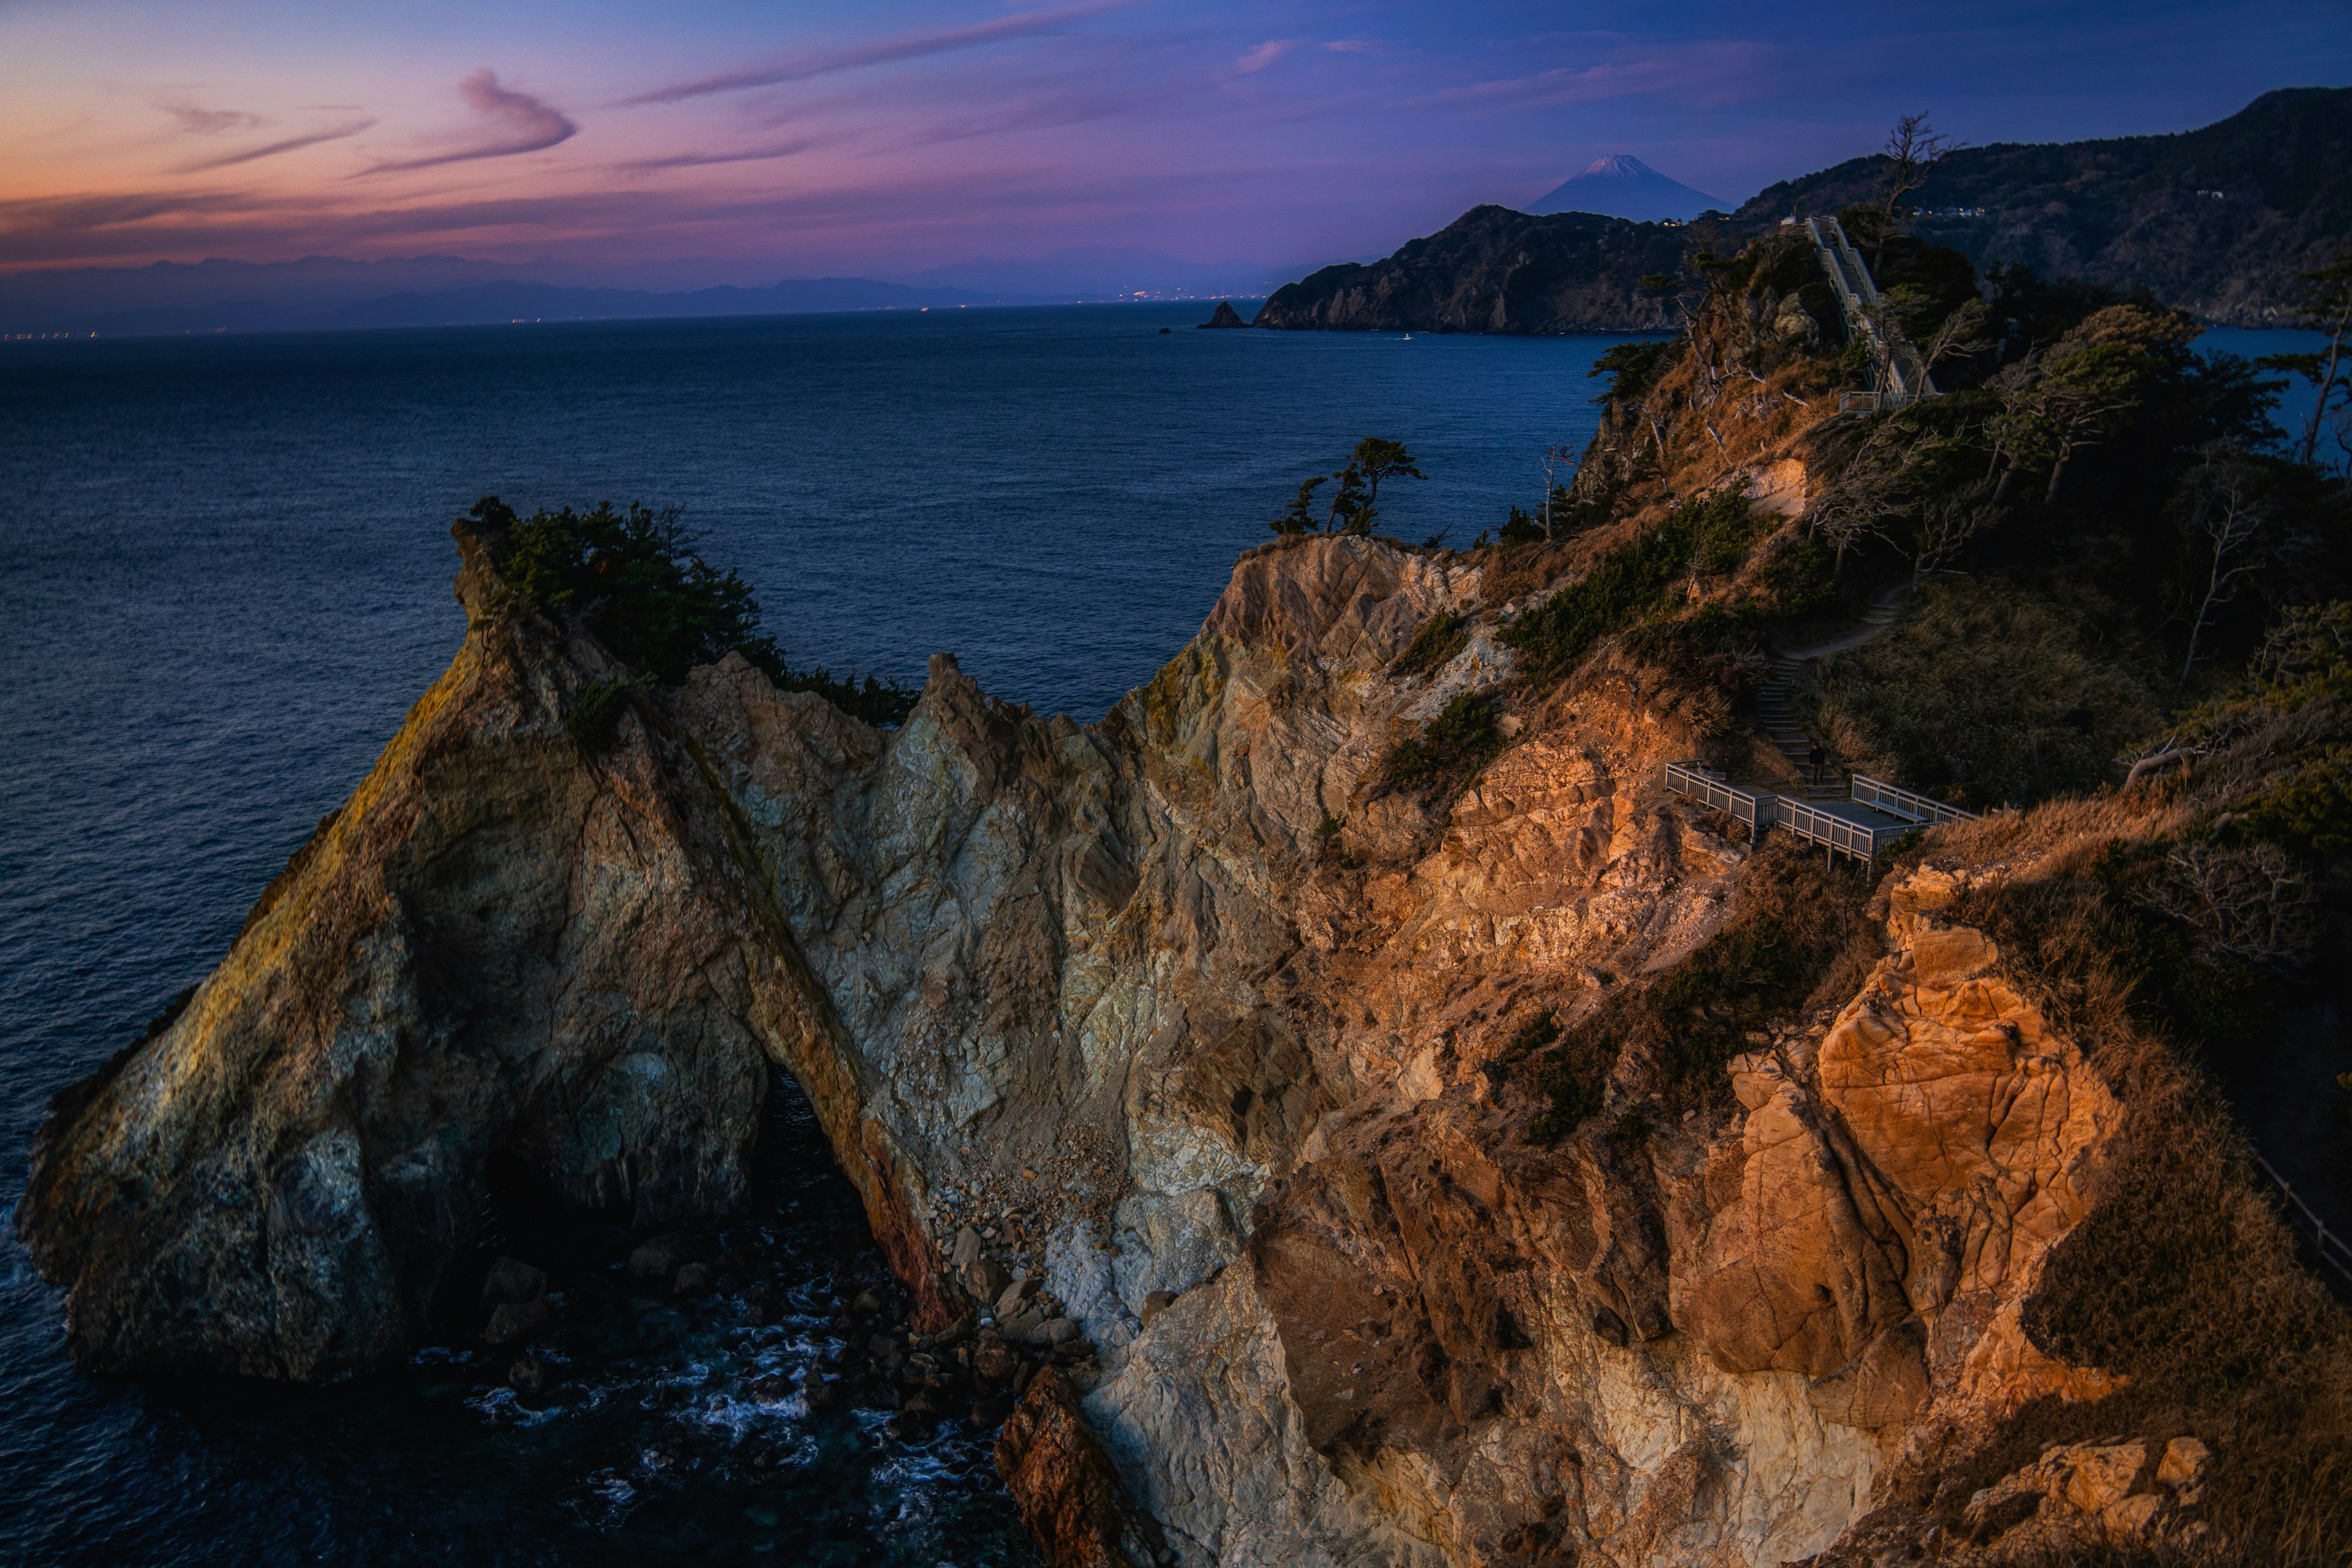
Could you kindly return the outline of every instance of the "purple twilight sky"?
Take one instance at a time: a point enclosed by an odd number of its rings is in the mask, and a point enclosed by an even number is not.
[[[1079,5],[624,3],[614,0],[355,7],[268,0],[233,5],[133,0],[0,0],[0,268],[227,257],[457,255],[512,260],[553,256],[601,267],[708,258],[709,278],[906,271],[963,258],[1108,244],[1290,266],[1387,250],[1486,200],[1524,205],[1602,153],[1633,153],[1673,177],[1736,203],[1769,182],[1874,149],[1895,113],[1927,109],[1940,128],[1974,142],[2182,131],[2230,114],[2267,89],[2352,79],[2352,7],[2339,1],[1964,5],[1518,4],[1094,3]]]

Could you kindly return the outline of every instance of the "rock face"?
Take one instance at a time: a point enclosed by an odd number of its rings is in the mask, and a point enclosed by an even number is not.
[[[1528,1136],[1540,1106],[1504,1058],[1539,999],[1573,1017],[1672,967],[1715,931],[1752,858],[1659,793],[1659,764],[1696,746],[1673,693],[1589,681],[1506,715],[1517,741],[1450,805],[1380,784],[1386,751],[1462,692],[1498,689],[1510,671],[1477,566],[1367,539],[1310,537],[1252,552],[1191,646],[1096,727],[994,702],[941,656],[908,722],[879,733],[731,658],[640,697],[600,752],[565,732],[566,704],[614,668],[593,641],[504,607],[494,540],[461,535],[467,643],[365,782],[267,893],[225,962],[170,1026],[67,1098],[42,1135],[19,1227],[47,1273],[70,1284],[70,1342],[91,1365],[333,1378],[398,1354],[440,1313],[495,1161],[572,1205],[620,1206],[648,1230],[737,1204],[768,1058],[800,1079],[928,1325],[986,1310],[1041,1342],[1096,1347],[1089,1371],[1034,1379],[999,1449],[1017,1499],[1056,1561],[1246,1564],[1777,1563],[1828,1549],[1874,1506],[1885,1481],[1993,1433],[2028,1400],[2097,1398],[2107,1381],[2042,1353],[2019,1325],[2042,1259],[2084,1212],[2117,1111],[2108,1090],[2000,973],[1993,943],[1944,916],[1973,870],[1917,871],[1881,893],[1866,978],[1833,1004],[1759,1038],[1688,1115],[1621,1137],[1602,1119],[1547,1148]],[[1443,609],[1468,618],[1461,650],[1431,675],[1388,673],[1422,623]],[[2107,1528],[2150,1492],[2138,1477],[2087,1514]],[[1630,1110],[1643,1064],[1624,1061],[1607,1092]],[[1067,1323],[1032,1322],[1041,1280]],[[2050,1498],[2056,1470],[2012,1489]]]
[[[1689,244],[1686,230],[1580,212],[1535,216],[1494,205],[1475,207],[1438,234],[1411,241],[1391,257],[1370,266],[1343,262],[1276,290],[1261,308],[1253,325],[1281,328],[1541,333],[1668,330],[1673,324],[1665,305],[1640,284],[1643,275],[1677,272]]]

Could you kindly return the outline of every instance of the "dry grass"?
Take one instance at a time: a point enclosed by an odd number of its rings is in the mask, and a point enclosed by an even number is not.
[[[1549,1102],[1529,1132],[1531,1141],[1548,1144],[1566,1136],[1601,1110],[1612,1081],[1618,1100],[1675,1112],[1728,1089],[1723,1065],[1752,1046],[1748,1036],[1787,1024],[1809,1010],[1853,995],[1882,952],[1881,921],[1867,917],[1872,879],[1852,868],[1828,867],[1781,835],[1748,860],[1719,931],[1677,964],[1646,984],[1626,987],[1534,1054],[1519,1048],[1521,1081]]]
[[[2093,1214],[2054,1249],[2024,1319],[2030,1337],[2049,1352],[2127,1378],[2124,1393],[2089,1405],[2045,1402],[2012,1422],[2002,1442],[1947,1478],[1936,1501],[1948,1510],[1965,1504],[1969,1489],[2033,1458],[2043,1444],[2128,1433],[2158,1440],[2192,1433],[2213,1446],[2217,1470],[2206,1506],[2225,1561],[2315,1565],[2352,1562],[2352,1320],[2299,1260],[2297,1241],[2255,1183],[2244,1141],[2183,1042],[2149,1018],[2147,980],[2131,949],[2136,921],[2101,871],[2115,835],[2082,830],[2122,826],[2123,805],[2110,797],[2032,815],[2068,820],[1984,824],[1970,830],[1981,847],[2015,852],[2060,839],[2059,847],[2027,872],[1969,893],[1952,912],[2000,942],[2006,967],[2063,1031],[2082,1044],[2126,1110]],[[2169,813],[2136,822],[2143,845]]]

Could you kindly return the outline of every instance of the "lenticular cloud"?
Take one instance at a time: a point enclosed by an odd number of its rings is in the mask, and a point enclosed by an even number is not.
[[[506,133],[470,146],[415,159],[381,163],[365,172],[374,174],[426,168],[455,163],[513,155],[550,148],[577,134],[578,126],[572,119],[535,96],[501,85],[493,70],[486,68],[473,73],[459,82],[458,92],[479,115],[506,123]]]

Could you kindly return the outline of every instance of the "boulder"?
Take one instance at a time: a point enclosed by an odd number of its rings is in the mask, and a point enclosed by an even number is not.
[[[484,1331],[486,1339],[492,1344],[504,1345],[522,1341],[540,1331],[552,1320],[553,1310],[544,1296],[526,1301],[502,1303],[493,1310]]]
[[[534,1300],[547,1293],[547,1278],[543,1271],[530,1265],[509,1257],[501,1257],[493,1263],[485,1279],[480,1303],[487,1309],[505,1303],[518,1303]]]
[[[635,1278],[655,1279],[675,1277],[683,1266],[706,1256],[710,1248],[708,1238],[692,1233],[679,1232],[657,1237],[643,1242],[633,1250],[628,1260],[629,1272]]]

